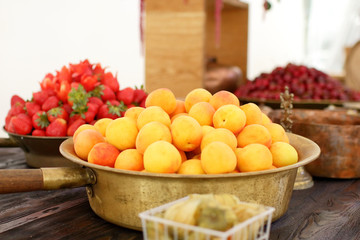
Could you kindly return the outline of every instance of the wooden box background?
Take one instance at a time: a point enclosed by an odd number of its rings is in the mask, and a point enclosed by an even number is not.
[[[203,86],[203,81],[206,68],[206,62],[208,57],[216,57],[219,63],[229,65],[240,67],[243,72],[243,76],[246,76],[247,65],[248,27],[248,4],[234,0],[223,0],[223,8],[221,14],[222,22],[221,20],[220,46],[216,48],[215,39],[215,0],[145,0],[144,32],[145,54],[145,87],[148,92],[161,87],[165,87],[171,89],[178,98],[182,98],[193,89]]]

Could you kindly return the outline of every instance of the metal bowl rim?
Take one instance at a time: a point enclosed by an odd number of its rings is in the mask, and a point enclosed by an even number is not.
[[[111,172],[125,174],[142,176],[146,176],[166,178],[186,178],[190,179],[194,178],[199,179],[206,179],[236,177],[245,177],[277,173],[278,172],[289,171],[305,165],[315,160],[320,154],[320,147],[316,143],[309,139],[293,133],[287,133],[297,137],[311,144],[314,148],[314,154],[302,160],[297,163],[287,166],[274,169],[250,172],[235,173],[215,174],[203,174],[193,175],[187,174],[165,173],[154,173],[125,170],[108,167],[90,163],[79,158],[73,154],[65,150],[65,145],[73,145],[73,140],[74,139],[70,138],[61,143],[60,148],[60,152],[63,156],[71,161],[76,163],[82,166],[88,167],[92,169],[96,169]]]

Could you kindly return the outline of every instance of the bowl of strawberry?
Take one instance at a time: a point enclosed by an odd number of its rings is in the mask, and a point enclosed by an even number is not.
[[[104,118],[109,118],[113,119],[122,117],[127,109],[135,106],[144,107],[147,94],[143,87],[137,88],[128,87],[121,89],[116,75],[106,71],[99,63],[95,64],[90,63],[87,59],[76,64],[71,64],[64,66],[54,74],[48,73],[40,83],[40,90],[32,92],[32,99],[26,100],[15,94],[11,98],[10,105],[11,105],[6,117],[4,129],[8,134],[9,138],[0,140],[0,147],[16,146],[22,148],[25,154],[27,164],[31,167],[48,167],[73,166],[73,164],[61,155],[59,151],[60,144],[66,139],[72,136],[78,127],[84,124],[93,124],[98,120]]]

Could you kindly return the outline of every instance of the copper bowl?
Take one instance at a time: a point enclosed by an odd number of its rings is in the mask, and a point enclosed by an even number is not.
[[[72,167],[77,165],[62,156],[59,150],[59,148],[62,142],[70,137],[43,137],[27,135],[21,135],[13,133],[7,132],[10,138],[4,138],[0,139],[0,147],[20,147],[23,151],[25,155],[27,165],[31,167],[37,168],[46,167]]]
[[[322,110],[300,109],[293,109],[291,117],[293,121],[292,132],[301,135],[310,139],[317,143],[321,149],[321,153],[319,158],[306,166],[305,168],[311,175],[319,177],[336,178],[347,179],[360,177],[360,115],[348,115],[346,110]],[[275,122],[279,123],[282,115],[281,110],[274,110],[269,113],[269,117]]]

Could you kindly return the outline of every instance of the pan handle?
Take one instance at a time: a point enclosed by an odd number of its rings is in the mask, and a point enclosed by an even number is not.
[[[96,183],[96,178],[95,174],[92,170],[88,168],[74,167],[65,167],[61,168],[52,168],[30,169],[12,169],[0,170],[0,193],[4,193],[27,192],[41,190],[51,190],[67,188],[74,188]]]
[[[16,142],[9,138],[0,138],[0,147],[19,147],[19,146]]]

